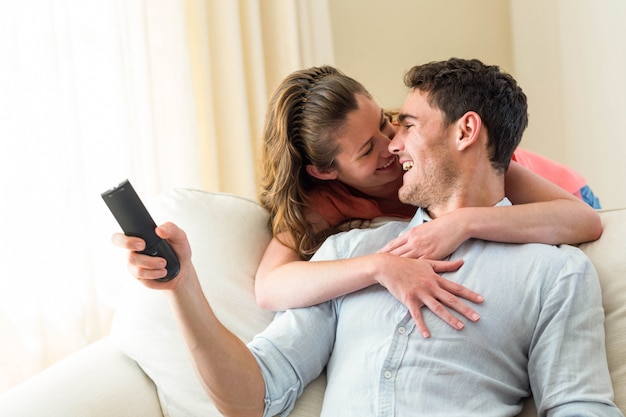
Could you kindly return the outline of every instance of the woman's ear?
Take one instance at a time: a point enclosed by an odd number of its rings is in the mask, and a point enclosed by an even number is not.
[[[457,122],[458,129],[457,148],[460,150],[466,149],[478,139],[482,129],[482,119],[475,111],[468,111]]]
[[[315,178],[322,180],[333,180],[337,178],[337,170],[333,169],[329,171],[321,171],[318,167],[308,164],[310,165],[306,165],[306,170],[309,175]]]

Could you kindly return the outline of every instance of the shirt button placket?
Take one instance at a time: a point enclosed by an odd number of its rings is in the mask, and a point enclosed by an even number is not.
[[[395,405],[396,391],[395,380],[399,371],[403,357],[408,345],[409,335],[411,332],[411,316],[407,313],[401,322],[395,327],[391,342],[382,368],[381,381],[379,387],[379,401],[377,409],[377,416],[390,416],[395,415]]]

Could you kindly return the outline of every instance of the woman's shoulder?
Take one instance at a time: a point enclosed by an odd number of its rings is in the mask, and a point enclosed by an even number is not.
[[[327,181],[328,184],[321,184],[312,191],[309,197],[309,202],[310,208],[321,216],[333,227],[338,225],[347,220],[354,219],[371,219],[385,215],[381,210],[377,202],[373,199],[357,195],[351,191],[348,187],[337,181]]]

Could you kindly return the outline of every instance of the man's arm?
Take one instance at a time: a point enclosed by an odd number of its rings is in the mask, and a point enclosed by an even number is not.
[[[553,280],[553,286],[547,290],[529,353],[529,373],[531,386],[539,414],[552,417],[571,416],[623,416],[612,402],[613,394],[605,350],[604,317],[599,283],[597,275],[591,263],[582,252],[566,245],[558,250],[570,252],[569,258],[563,266],[557,279]]]
[[[207,393],[216,407],[224,416],[235,417],[262,416],[264,411],[265,383],[256,360],[246,345],[236,336],[223,326],[216,317],[203,294],[194,272],[193,279],[187,277],[173,290],[168,292],[167,297],[178,322],[192,356],[196,370]]]
[[[224,416],[235,417],[262,416],[264,412],[265,383],[259,367],[254,357],[246,345],[219,322],[204,295],[195,270],[191,262],[191,250],[184,232],[173,224],[169,223],[155,229],[160,238],[167,239],[178,256],[181,266],[178,276],[169,282],[160,282],[155,280],[165,275],[165,260],[139,254],[133,251],[142,250],[145,245],[141,239],[128,237],[118,234],[114,236],[114,243],[131,251],[129,257],[129,270],[143,285],[149,288],[166,291],[167,298],[191,352],[194,364],[203,386],[217,408]]]

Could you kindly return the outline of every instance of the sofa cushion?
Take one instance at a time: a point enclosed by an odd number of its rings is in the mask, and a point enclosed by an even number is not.
[[[605,321],[607,356],[612,380],[615,392],[615,402],[622,412],[626,412],[626,209],[618,209],[616,210],[607,210],[600,213],[603,225],[603,234],[598,241],[583,244],[579,247],[589,256],[599,275],[603,298],[603,304],[605,311]]]
[[[146,203],[157,224],[173,221],[186,232],[193,251],[192,258],[206,296],[219,319],[232,331],[246,342],[266,327],[274,314],[257,307],[254,294],[254,277],[258,263],[271,237],[268,226],[268,215],[257,203],[236,196],[183,189],[176,189]],[[156,385],[164,415],[172,417],[195,416],[221,416],[214,407],[199,382],[184,341],[163,293],[145,288],[129,276],[112,328],[112,336],[119,347],[138,363]],[[325,383],[325,377],[321,377],[308,387],[293,412],[293,416],[319,416]]]
[[[0,395],[0,415],[14,417],[32,417],[36,416],[55,417],[162,417],[154,384],[129,357],[111,344],[110,338],[106,337],[70,355],[41,372]]]

